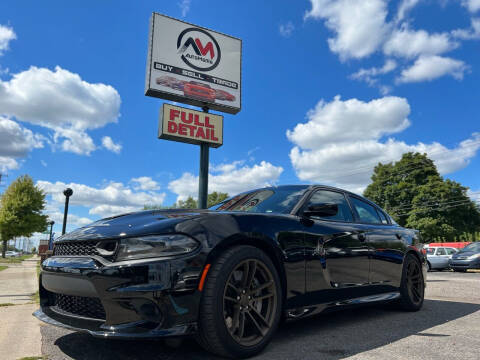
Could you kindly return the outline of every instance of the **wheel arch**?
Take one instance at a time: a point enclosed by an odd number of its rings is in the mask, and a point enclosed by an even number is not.
[[[209,253],[206,260],[206,264],[213,264],[215,261],[223,252],[232,247],[242,245],[247,245],[255,247],[263,251],[270,259],[275,267],[280,278],[282,293],[283,305],[285,302],[287,291],[287,284],[283,258],[283,253],[278,245],[271,239],[265,236],[255,236],[243,234],[236,234],[225,239],[217,244]]]

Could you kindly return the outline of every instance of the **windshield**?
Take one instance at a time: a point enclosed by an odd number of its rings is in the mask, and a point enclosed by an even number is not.
[[[286,214],[290,213],[295,206],[305,193],[309,186],[283,186],[279,187],[265,188],[237,195],[211,207],[209,210],[226,211],[254,212],[259,213],[277,213]]]
[[[476,243],[472,243],[468,245],[461,250],[461,252],[480,252],[480,242]]]

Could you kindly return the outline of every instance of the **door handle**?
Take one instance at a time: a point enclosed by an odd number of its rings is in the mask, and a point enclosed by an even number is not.
[[[364,242],[366,239],[366,235],[363,233],[359,233],[357,236],[358,240],[362,242]]]
[[[395,234],[397,238],[398,239],[400,240],[402,238],[402,234],[398,233]]]

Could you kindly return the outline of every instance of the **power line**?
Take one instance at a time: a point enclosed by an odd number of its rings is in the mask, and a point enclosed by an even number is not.
[[[414,213],[422,213],[434,211],[443,211],[448,209],[451,208],[469,205],[467,204],[455,204],[457,205],[452,205],[441,208],[430,208],[422,210],[414,211]],[[410,212],[402,214],[395,214],[398,216],[410,215]],[[476,203],[480,205],[480,202],[474,202]]]
[[[475,201],[474,199],[459,197],[461,196],[457,196],[447,199],[439,199],[429,198],[430,201],[422,204],[421,206],[432,204],[447,202],[456,202],[453,200],[464,201]],[[405,204],[401,206],[394,207],[391,209],[395,210],[399,210],[408,209],[416,206],[412,206],[412,203],[408,204]]]

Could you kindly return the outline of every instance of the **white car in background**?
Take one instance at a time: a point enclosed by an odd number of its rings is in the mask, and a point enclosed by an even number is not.
[[[451,247],[445,247],[440,246],[436,247],[430,247],[426,248],[427,262],[428,266],[428,270],[442,270],[450,268],[449,263],[450,258],[451,259],[452,255],[458,252],[458,249]]]

